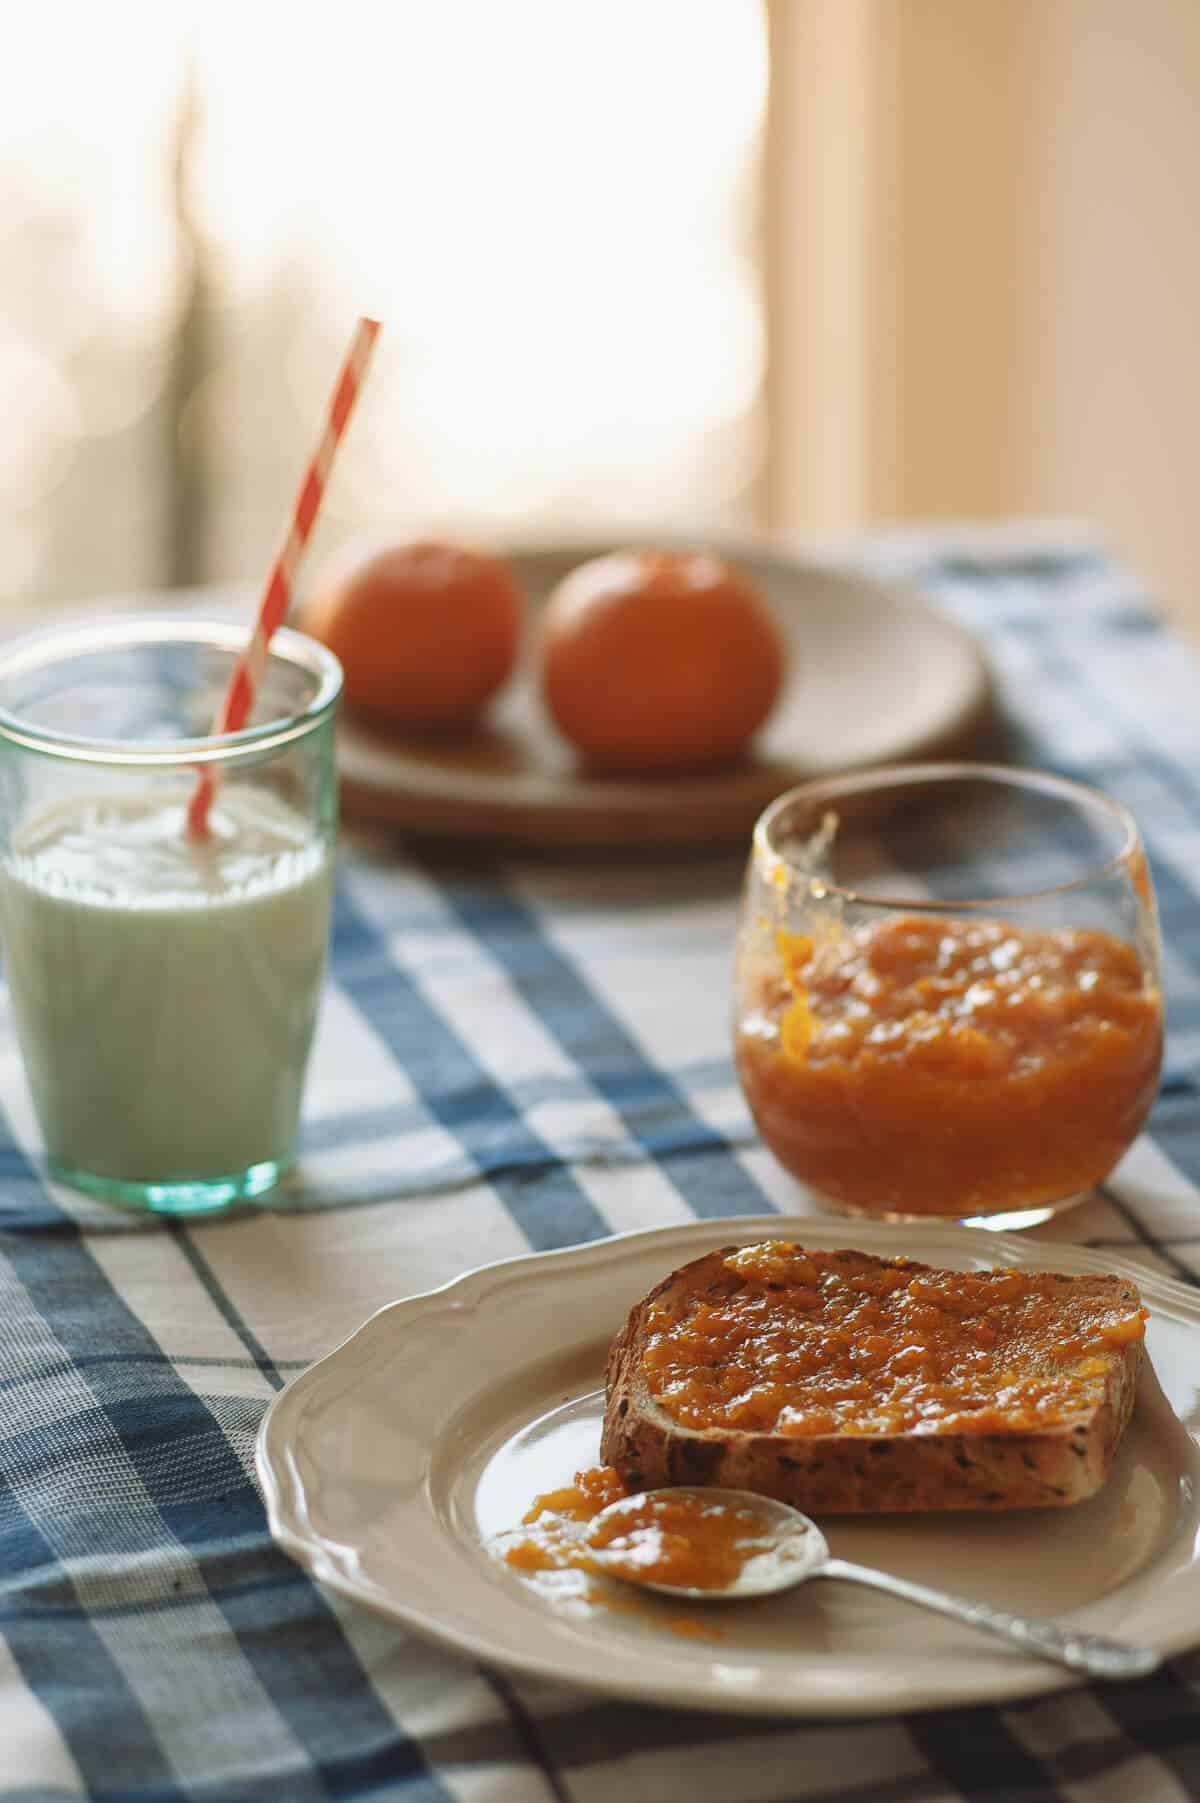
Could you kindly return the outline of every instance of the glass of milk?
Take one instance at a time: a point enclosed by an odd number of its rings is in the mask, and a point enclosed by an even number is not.
[[[243,626],[181,615],[144,615],[65,625],[0,646],[0,933],[17,1034],[51,1173],[59,1180],[113,1202],[173,1214],[206,1213],[273,1187],[292,1157],[329,936],[337,809],[332,730],[342,671],[333,655],[289,629],[275,633],[248,730],[214,738],[209,728],[247,633]],[[184,813],[200,767],[215,768],[218,784],[206,841],[188,839]]]

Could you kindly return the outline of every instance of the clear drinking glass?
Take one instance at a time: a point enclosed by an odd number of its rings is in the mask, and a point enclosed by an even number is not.
[[[1156,1094],[1163,1040],[1158,917],[1140,837],[1129,811],[1101,793],[1050,775],[988,765],[901,766],[807,784],[778,798],[756,824],[736,950],[734,1038],[738,1076],[763,1139],[783,1165],[835,1211],[892,1220],[942,1218],[1005,1227],[1033,1225],[1080,1200],[1110,1171],[1140,1131]]]
[[[335,657],[297,632],[274,634],[249,730],[214,738],[209,728],[247,634],[233,623],[147,614],[49,629],[0,648],[0,932],[18,1037],[51,1173],[106,1200],[168,1213],[204,1213],[271,1188],[292,1156],[328,941],[337,816],[332,730],[342,673]],[[185,806],[202,766],[219,776],[207,839],[197,844],[185,834]]]

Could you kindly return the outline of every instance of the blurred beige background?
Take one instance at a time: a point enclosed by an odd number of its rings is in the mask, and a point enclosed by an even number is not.
[[[1160,605],[1200,634],[1200,563],[1191,490],[1200,389],[1200,7],[1195,0],[512,0],[348,0],[315,31],[283,3],[48,0],[10,26],[0,83],[0,607],[205,580],[254,579],[268,562],[349,324],[364,309],[386,320],[369,391],[338,465],[309,572],[346,537],[440,530],[499,540],[574,531],[776,527],[833,534],[887,521],[1048,515],[1090,525],[1136,570]]]
[[[1200,7],[1195,0],[774,0],[769,8],[772,93],[768,170],[772,370],[766,504],[771,519],[817,527],[893,518],[1047,514],[1089,521],[1137,571],[1161,606],[1200,635],[1200,529],[1196,490],[1200,394]]]

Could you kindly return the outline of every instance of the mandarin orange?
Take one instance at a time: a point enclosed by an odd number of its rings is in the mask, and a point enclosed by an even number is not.
[[[332,650],[343,664],[347,704],[386,721],[418,729],[443,730],[468,725],[510,675],[518,651],[524,605],[516,578],[505,561],[481,551],[439,542],[415,542],[361,555],[324,584],[301,611],[299,626]]]
[[[762,595],[739,569],[709,552],[642,550],[616,552],[579,565],[558,585],[539,624],[538,657],[542,694],[553,720],[589,763],[605,769],[649,772],[701,768],[733,759],[767,718],[778,697],[786,667],[784,640]]]

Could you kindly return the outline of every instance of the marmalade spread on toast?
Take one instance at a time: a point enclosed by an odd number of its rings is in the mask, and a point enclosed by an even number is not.
[[[720,1428],[786,1436],[1022,1433],[1060,1425],[1104,1402],[1107,1381],[1125,1346],[1144,1337],[1145,1312],[1133,1284],[1099,1290],[1086,1280],[1010,1269],[969,1272],[932,1270],[902,1258],[883,1261],[853,1252],[806,1250],[786,1242],[766,1242],[732,1253],[723,1260],[724,1275],[698,1294],[667,1291],[648,1306],[642,1371],[652,1399],[677,1424],[692,1429]]]
[[[784,1166],[835,1202],[864,1212],[963,1217],[1032,1207],[1076,1195],[1104,1177],[1137,1136],[1153,1102],[1162,1056],[1162,1005],[1130,944],[1101,930],[1021,928],[1002,922],[912,915],[874,921],[819,945],[805,936],[780,932],[776,946],[778,961],[738,1028],[735,1051],[742,1086],[763,1138]]]

